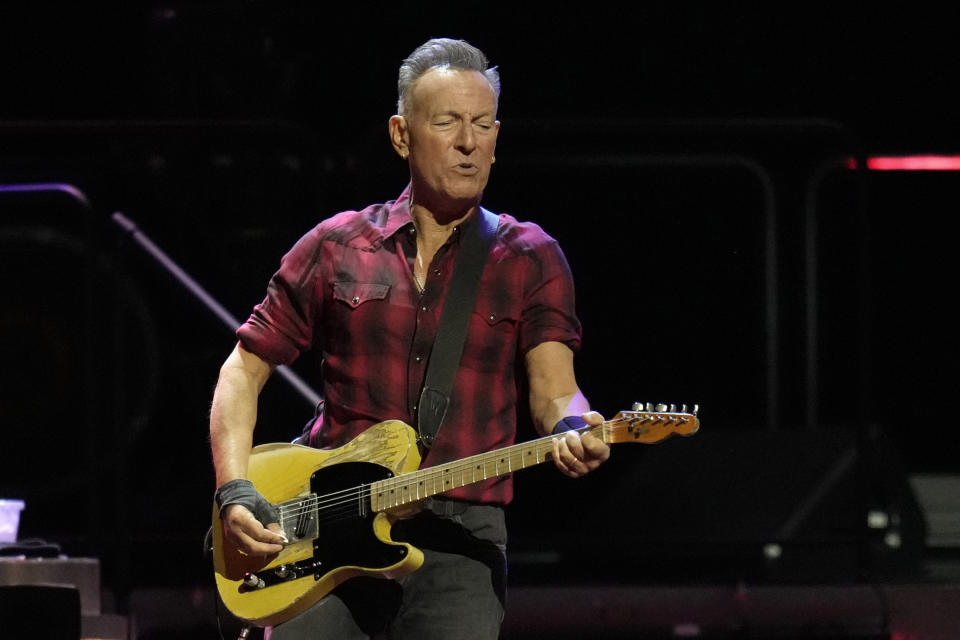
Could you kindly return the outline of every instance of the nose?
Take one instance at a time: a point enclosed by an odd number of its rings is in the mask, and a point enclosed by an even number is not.
[[[473,128],[469,123],[464,123],[459,129],[455,142],[457,150],[465,155],[469,155],[476,149],[476,140]]]

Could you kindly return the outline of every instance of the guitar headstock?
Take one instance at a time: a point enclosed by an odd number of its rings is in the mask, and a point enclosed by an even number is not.
[[[698,417],[699,405],[694,405],[690,411],[685,404],[678,410],[676,405],[634,403],[631,411],[620,412],[612,419],[603,424],[603,440],[608,443],[637,442],[652,444],[659,442],[672,435],[690,436],[698,431],[700,424]]]

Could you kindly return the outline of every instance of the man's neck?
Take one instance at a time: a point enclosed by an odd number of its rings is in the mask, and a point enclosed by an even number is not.
[[[414,275],[419,287],[426,281],[427,270],[439,248],[445,244],[452,234],[455,228],[464,222],[479,206],[474,205],[463,211],[457,212],[449,211],[438,216],[434,211],[420,204],[413,204],[411,208],[411,215],[416,231],[417,254],[414,265]]]
[[[438,215],[426,207],[415,204],[412,208],[411,213],[419,241],[435,250],[444,244],[453,232],[453,230],[465,221],[477,207],[473,206],[464,211],[450,212]]]

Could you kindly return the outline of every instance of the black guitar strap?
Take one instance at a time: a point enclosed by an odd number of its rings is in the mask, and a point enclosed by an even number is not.
[[[465,233],[446,297],[436,337],[431,352],[424,384],[417,407],[417,423],[422,445],[428,449],[436,438],[449,406],[452,388],[461,357],[481,275],[499,224],[499,217],[481,207],[476,225],[471,225],[473,233]]]

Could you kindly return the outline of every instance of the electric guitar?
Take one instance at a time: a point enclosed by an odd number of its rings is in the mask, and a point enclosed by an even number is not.
[[[420,460],[416,430],[398,420],[378,423],[342,447],[326,451],[293,444],[265,444],[252,449],[247,475],[264,497],[278,508],[280,524],[289,541],[279,553],[269,556],[248,556],[226,540],[216,504],[213,509],[213,554],[216,585],[224,603],[235,616],[260,626],[279,624],[302,612],[347,579],[362,575],[393,579],[415,571],[423,564],[423,552],[410,544],[393,541],[389,532],[394,521],[415,514],[422,499],[541,463],[552,457],[552,435],[418,471]],[[663,405],[634,405],[634,410],[623,412],[599,425],[579,428],[578,433],[591,433],[609,444],[625,442],[656,443],[674,434],[689,436],[699,429],[696,406],[692,412]]]

